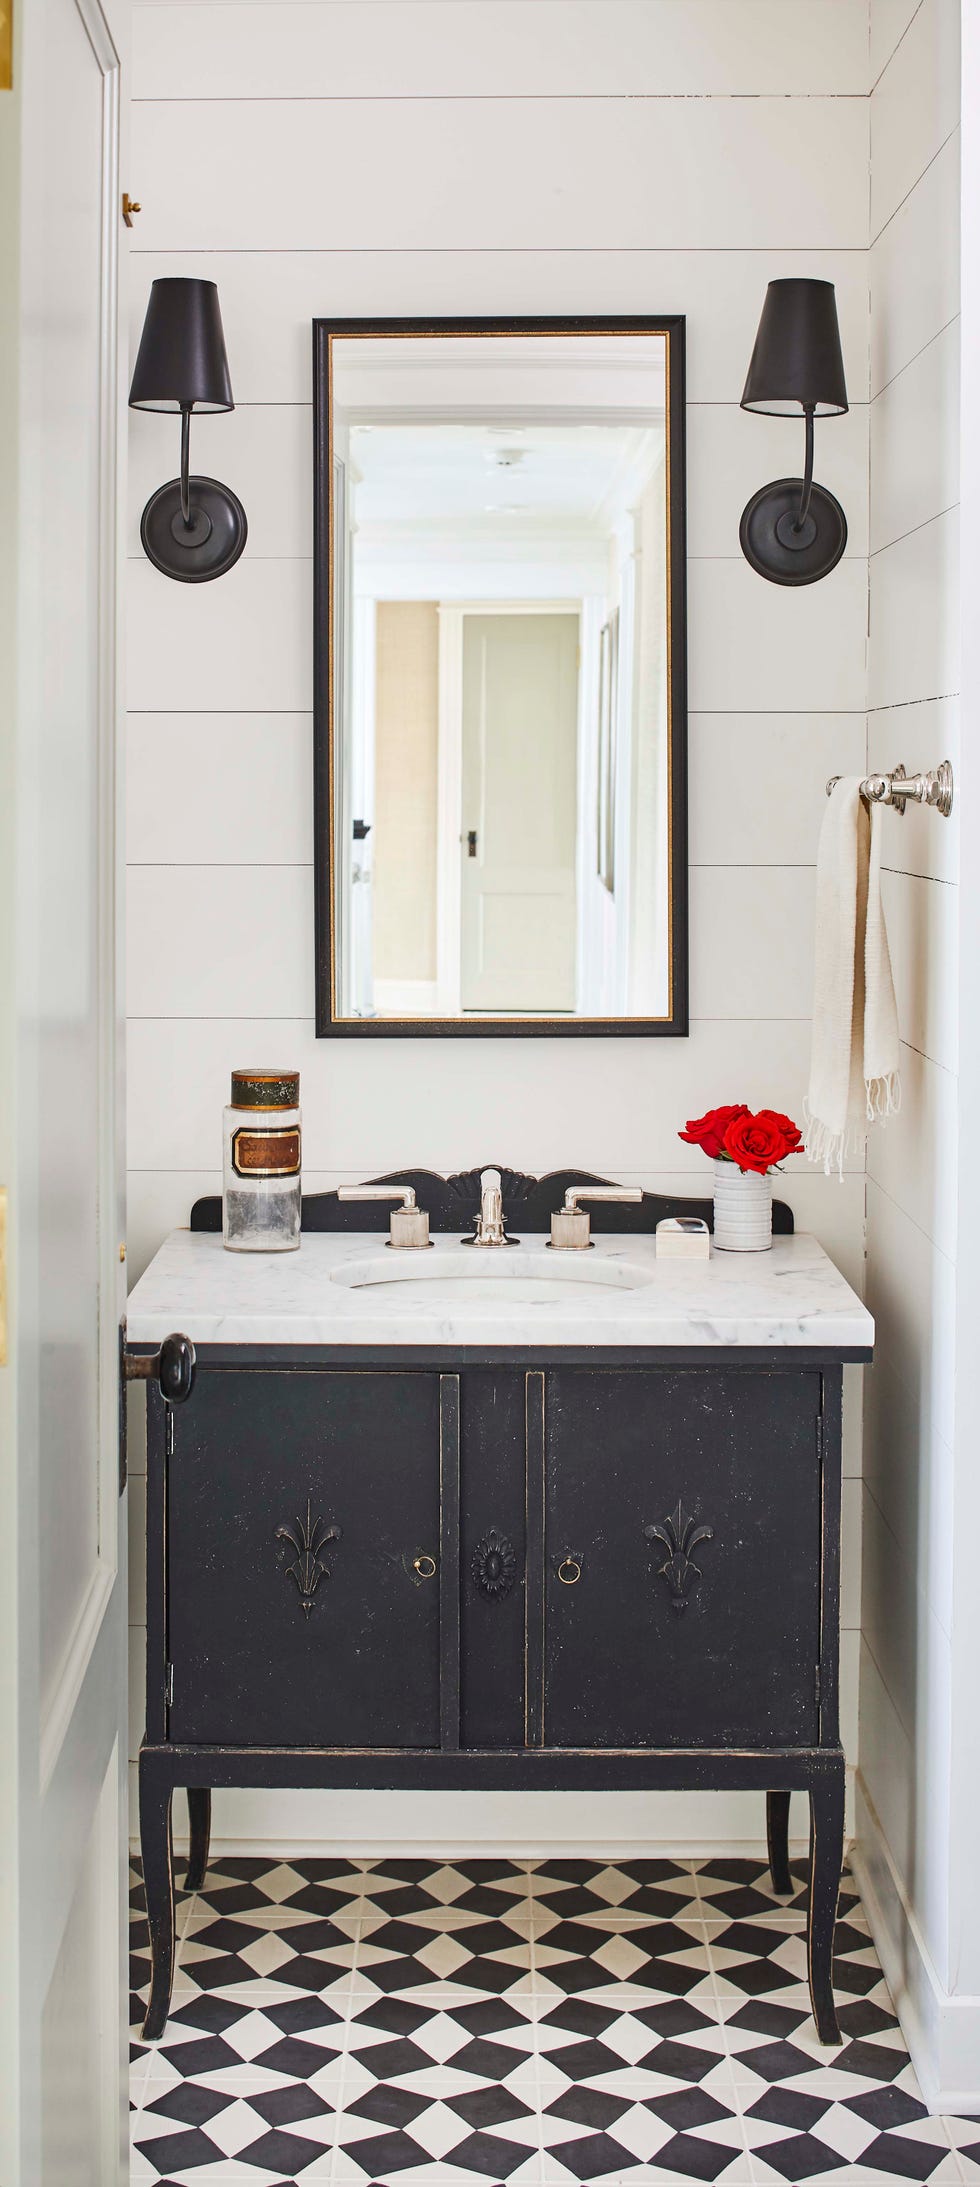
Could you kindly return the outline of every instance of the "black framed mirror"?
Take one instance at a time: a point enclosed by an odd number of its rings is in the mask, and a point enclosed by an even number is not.
[[[316,1026],[318,1037],[686,1035],[688,1028],[687,795],[684,320],[681,317],[314,321],[314,635]]]

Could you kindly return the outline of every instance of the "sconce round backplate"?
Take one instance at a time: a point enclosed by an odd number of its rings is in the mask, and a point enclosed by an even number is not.
[[[812,486],[810,504],[803,526],[797,531],[796,520],[803,491],[803,480],[789,477],[764,486],[750,499],[742,514],[739,535],[742,551],[755,572],[769,581],[786,586],[808,585],[826,576],[842,558],[847,540],[847,525],[843,510],[834,496],[815,482]]]
[[[194,474],[189,478],[190,527],[183,525],[179,479],[161,486],[146,504],[141,521],[141,540],[148,558],[160,572],[181,582],[205,582],[225,574],[239,558],[247,540],[247,522],[243,505],[229,487],[209,477]]]

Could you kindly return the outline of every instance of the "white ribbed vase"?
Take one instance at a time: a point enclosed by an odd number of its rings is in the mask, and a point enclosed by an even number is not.
[[[716,1249],[726,1251],[757,1252],[770,1250],[772,1242],[772,1176],[743,1171],[733,1162],[716,1158],[714,1162],[714,1225],[713,1242]]]

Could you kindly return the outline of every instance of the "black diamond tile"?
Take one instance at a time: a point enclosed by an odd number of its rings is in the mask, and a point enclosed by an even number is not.
[[[366,2048],[359,2055],[379,2081],[392,2081],[408,2074],[424,2070],[432,2070],[433,2060],[426,2051],[406,2038]]]
[[[637,2062],[641,2067],[688,2083],[699,2083],[718,2066],[718,2052],[701,2049],[693,2045],[664,2039]]]
[[[447,2105],[461,2117],[469,2127],[475,2131],[489,2129],[509,2119],[532,2115],[531,2108],[512,2092],[498,2085],[493,2085],[445,2098]]]
[[[604,2091],[583,2086],[572,2086],[565,2094],[546,2106],[546,2116],[601,2130],[613,2124],[630,2106],[632,2099],[613,2096]]]
[[[364,2169],[366,2180],[375,2183],[386,2178],[389,2173],[397,2173],[428,2161],[425,2154],[406,2132],[396,2130],[389,2133],[358,2140],[347,2150],[348,2160],[352,2160]]]
[[[381,2125],[405,2129],[424,2111],[430,2107],[431,2097],[398,2088],[386,2083],[381,2083],[348,2106],[350,2113]]]
[[[633,2012],[632,2017],[661,2037],[677,2036],[710,2027],[715,2024],[709,2015],[684,2000],[672,2000],[655,2006],[644,2006]]]
[[[332,2114],[332,2107],[326,2103],[310,2088],[304,2084],[298,2083],[290,2087],[258,2092],[249,2090],[247,2100],[251,2109],[255,2111],[272,2127],[283,2127],[303,2119]]]
[[[525,2017],[499,1997],[492,1997],[460,2005],[453,2005],[452,2018],[461,2026],[476,2035],[496,2033],[506,2028],[528,2028],[528,2023]]]
[[[775,2039],[786,2039],[803,2024],[807,2017],[805,2011],[782,2005],[755,2000],[740,2009],[726,2024],[733,2027],[767,2035]]]
[[[674,2176],[712,2182],[731,2164],[736,2152],[733,2148],[691,2135],[679,2134],[658,2150],[655,2162],[667,2177]]]
[[[926,2182],[950,2152],[945,2142],[932,2144],[886,2132],[875,2139],[862,2153],[857,2161],[872,2177],[893,2176]]]
[[[238,2054],[222,2037],[206,2037],[166,2047],[167,2064],[185,2078],[189,2079],[242,2064]]]
[[[809,2134],[800,2134],[776,2143],[768,2143],[763,2153],[765,2162],[778,2172],[785,2180],[801,2184],[818,2178],[825,2172],[841,2168],[844,2161],[839,2154]]]
[[[267,2172],[276,2172],[290,2178],[298,2178],[332,2142],[326,2136],[322,2141],[290,2134],[285,2129],[274,2128],[240,2152],[235,2161],[256,2166]]]
[[[928,2113],[924,2104],[897,2087],[887,2086],[871,2090],[859,2096],[846,2098],[846,2105],[867,2123],[885,2131],[927,2117]]]
[[[461,2167],[496,2183],[507,2181],[518,2167],[526,2163],[531,2152],[527,2146],[509,2142],[502,2136],[474,2132],[449,2152],[446,2162],[455,2167]]]
[[[611,2072],[623,2071],[623,2057],[599,2041],[586,2039],[550,2053],[553,2061],[572,2083],[577,2085]],[[658,2070],[671,2070],[658,2067]]]
[[[173,2119],[187,2126],[203,2127],[219,2112],[227,2107],[228,2097],[191,2081],[183,2081],[146,2105],[147,2111]]]
[[[847,2045],[834,2059],[836,2069],[865,2077],[874,2081],[888,2083],[898,2077],[908,2063],[907,2055],[904,2050],[857,2040]]]
[[[210,1996],[194,1998],[193,2002],[171,2010],[167,2028],[174,2025],[185,2026],[204,2033],[222,2035],[244,2017],[250,2008],[239,2001]]]
[[[635,2165],[636,2159],[618,2143],[606,2134],[598,2133],[551,2147],[549,2154],[581,2181],[592,2180],[610,2175],[616,2181],[626,2168]],[[657,2163],[662,2160],[658,2151]]]
[[[208,2164],[214,2165],[222,2153],[215,2143],[197,2127],[168,2136],[155,2137],[146,2143],[136,2140],[135,2145],[142,2155],[162,2173],[198,2168]]]
[[[838,2018],[841,2028],[849,2038],[872,2036],[887,2030],[896,2030],[898,2024],[894,2014],[866,1999],[838,2009]]]
[[[285,2035],[302,2034],[314,2028],[343,2027],[343,2018],[323,1998],[303,1997],[274,2003],[262,2002],[263,2015]]]
[[[450,2061],[452,2068],[490,2080],[503,2079],[520,2063],[521,2053],[517,2048],[494,2043],[482,2038],[474,2038],[453,2054]]]
[[[320,2046],[296,2037],[284,2036],[281,2040],[258,2055],[254,2061],[255,2066],[302,2081],[310,2079],[327,2064],[335,2054]]]
[[[705,2090],[694,2085],[672,2094],[644,2099],[645,2106],[678,2133],[711,2124],[723,2118],[730,2118],[732,2113]]]
[[[776,2083],[817,2070],[817,2061],[790,2043],[776,2041],[738,2054],[740,2063],[764,2080]],[[838,2062],[836,2053],[834,2063]]]
[[[829,2107],[829,2099],[823,2099],[783,2087],[773,2087],[750,2107],[747,2116],[790,2128],[801,2133],[808,2133]]]
[[[563,2002],[543,2016],[541,2024],[547,2027],[593,2037],[599,2036],[618,2016],[617,2010],[587,2001],[572,1999]]]

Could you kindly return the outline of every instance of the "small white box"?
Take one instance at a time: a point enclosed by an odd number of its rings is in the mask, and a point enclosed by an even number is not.
[[[706,1222],[699,1217],[666,1218],[656,1225],[656,1249],[658,1258],[706,1259],[710,1257],[710,1236]]]

